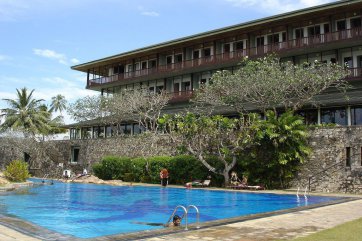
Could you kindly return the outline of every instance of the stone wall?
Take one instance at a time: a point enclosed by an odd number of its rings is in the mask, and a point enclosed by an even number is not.
[[[326,192],[359,192],[362,185],[362,161],[361,159],[362,155],[361,151],[362,145],[362,127],[350,126],[352,127],[321,127],[311,130],[309,141],[312,149],[312,153],[309,157],[307,161],[303,164],[301,169],[293,183],[293,187],[299,187],[303,188],[310,186],[311,190]],[[349,149],[349,161],[347,161],[347,149]]]
[[[124,136],[105,139],[73,140],[62,140],[50,141],[38,143],[36,148],[33,142],[31,145],[33,148],[26,147],[22,145],[17,147],[13,145],[5,145],[7,142],[0,140],[0,166],[4,167],[10,161],[15,159],[24,159],[24,152],[28,152],[31,157],[30,170],[34,176],[43,177],[46,173],[53,177],[60,177],[65,169],[71,170],[74,173],[81,173],[84,167],[91,171],[92,164],[100,161],[102,157],[110,155],[119,156],[137,157],[144,156],[171,155],[173,151],[171,147],[167,144],[169,140],[165,136],[143,135],[138,136]],[[45,154],[41,155],[33,150],[42,148],[45,149]],[[78,153],[76,162],[74,162],[75,155],[73,150],[76,149]],[[41,147],[46,144],[48,147]]]
[[[300,171],[295,179],[292,183],[292,187],[298,187],[302,188],[309,187],[313,190],[327,192],[358,192],[362,191],[362,127],[354,127],[321,127],[311,130],[309,141],[312,148],[312,153],[308,159],[301,167]],[[136,157],[143,156],[170,155],[175,152],[171,147],[167,138],[163,136],[149,136],[141,135],[139,136],[127,136],[104,139],[76,140],[72,140],[52,141],[47,144],[53,147],[47,151],[48,156],[43,158],[42,167],[32,166],[32,172],[37,176],[41,176],[47,173],[53,176],[60,176],[63,169],[69,169],[74,173],[80,173],[85,166],[90,171],[92,164],[100,161],[103,157],[109,155]],[[16,159],[23,159],[24,155],[23,151],[13,145],[4,143],[0,138],[0,166],[2,167],[11,160]],[[78,148],[79,152],[77,162],[72,162],[74,155],[71,151]],[[32,154],[32,149],[27,150],[34,159],[40,159],[39,155]],[[347,148],[350,148],[350,159],[349,164],[347,164]]]

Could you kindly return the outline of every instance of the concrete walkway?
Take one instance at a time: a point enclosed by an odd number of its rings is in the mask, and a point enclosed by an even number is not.
[[[187,240],[203,240],[208,241],[217,240],[260,241],[266,241],[279,239],[290,240],[296,237],[305,236],[321,230],[330,228],[348,221],[354,220],[362,217],[362,200],[357,200],[339,204],[333,205],[307,210],[300,211],[269,217],[240,222],[226,225],[218,226],[197,230],[180,232],[144,239],[141,240],[153,241],[172,240],[176,241]],[[35,241],[40,239],[30,237],[4,226],[0,225],[0,240],[9,241],[21,240],[28,241]],[[118,238],[113,235],[113,238],[107,237],[100,237],[93,240],[128,240],[121,237]],[[53,241],[58,239],[49,239]]]

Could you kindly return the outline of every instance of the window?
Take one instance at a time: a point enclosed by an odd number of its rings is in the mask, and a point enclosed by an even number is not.
[[[118,66],[115,66],[113,69],[113,74],[118,74],[119,68],[118,70]]]
[[[303,110],[298,112],[298,114],[304,118],[305,124],[310,125],[317,124],[318,122],[318,110]]]
[[[166,64],[172,64],[172,56],[167,56],[166,59]]]
[[[257,47],[262,46],[264,46],[264,37],[257,37],[256,39],[257,43]]]
[[[351,149],[350,147],[346,147],[346,166],[349,167],[351,166]]]
[[[361,26],[361,19],[359,16],[358,18],[354,18],[350,20],[351,26],[351,28],[360,28]]]
[[[287,38],[286,32],[282,32],[282,42],[286,42]]]
[[[182,54],[179,54],[175,55],[175,62],[178,63],[183,61]]]
[[[71,128],[70,131],[70,139],[80,139],[80,129],[75,128]]]
[[[156,62],[157,64],[156,60],[150,60],[149,63],[149,68],[156,68]]]
[[[211,49],[209,48],[207,48],[203,50],[204,52],[204,57],[208,57],[211,56]]]
[[[341,31],[346,30],[346,20],[339,20],[341,21],[337,21],[337,31]]]
[[[229,53],[230,51],[230,44],[228,43],[229,44],[224,44],[224,49],[223,47],[224,53]]]
[[[244,42],[242,41],[238,41],[240,42],[236,42],[235,46],[236,50],[243,50],[244,48]]]
[[[183,83],[182,84],[182,90],[185,91],[190,91],[191,89],[191,82],[185,82]]]
[[[85,127],[83,128],[82,129],[82,139],[91,139],[92,137],[92,128],[90,127]]]
[[[347,68],[353,68],[353,62],[352,57],[345,57],[344,59],[344,63]]]
[[[174,92],[179,92],[180,90],[180,84],[178,83],[174,83],[174,88],[173,86],[174,90],[173,88]]]
[[[156,93],[161,93],[164,88],[164,86],[156,86]]]
[[[72,146],[71,149],[71,163],[78,163],[79,159],[79,157],[80,147],[78,146]]]
[[[106,126],[106,137],[110,137],[114,136],[113,126]]]
[[[133,134],[136,135],[134,134],[138,134],[142,133],[142,129],[141,129],[139,124],[133,124]]]
[[[272,34],[267,36],[268,40],[268,44],[278,43],[279,41],[279,34]]]
[[[133,67],[132,64],[128,64],[127,67],[127,72],[132,72],[133,71]]]
[[[132,124],[127,124],[125,125],[124,134],[128,135],[132,134]]]
[[[335,108],[331,109],[321,109],[321,122],[326,124],[331,123],[342,125],[347,125],[347,118],[346,109],[344,108]]]
[[[198,59],[200,56],[199,50],[195,50],[193,53],[193,59]]]
[[[147,69],[147,62],[142,62],[141,65],[141,69]]]
[[[29,162],[31,158],[30,154],[26,152],[22,153],[24,154],[24,160],[26,163],[30,163]]]
[[[308,27],[308,36],[311,37],[320,35],[320,26],[318,25],[316,26]]]
[[[324,33],[329,33],[330,32],[330,28],[328,23],[327,23],[323,25],[324,29]]]
[[[362,107],[352,107],[351,110],[351,125],[362,125]]]
[[[296,39],[301,38],[305,37],[304,36],[304,29],[302,28],[298,28],[300,29],[295,29],[295,37]]]

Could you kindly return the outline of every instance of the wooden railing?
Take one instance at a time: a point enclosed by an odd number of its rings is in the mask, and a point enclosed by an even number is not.
[[[171,96],[171,98],[169,102],[170,103],[182,102],[187,101],[192,97],[193,93],[193,91],[192,90],[188,90],[186,91],[182,91],[169,93]]]
[[[250,56],[251,57],[264,55],[268,53],[287,51],[300,48],[314,47],[323,44],[350,39],[358,39],[362,38],[362,28],[354,28],[346,30],[323,34],[281,42],[261,46],[247,49],[213,55],[196,59],[181,61],[183,62],[162,65],[152,68],[143,69],[125,73],[105,77],[101,77],[88,80],[88,87],[119,81],[130,79],[135,79],[143,76],[147,76],[151,77],[159,74],[176,72],[181,70],[194,68],[211,65],[240,61],[242,57]],[[360,67],[357,72],[353,72],[351,77],[361,76]]]

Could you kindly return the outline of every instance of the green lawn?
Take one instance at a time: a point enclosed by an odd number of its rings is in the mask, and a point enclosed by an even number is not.
[[[294,239],[294,241],[348,241],[361,241],[362,239],[362,218],[361,218],[354,221],[351,221],[333,228],[321,231],[317,233],[310,235],[306,237]]]

